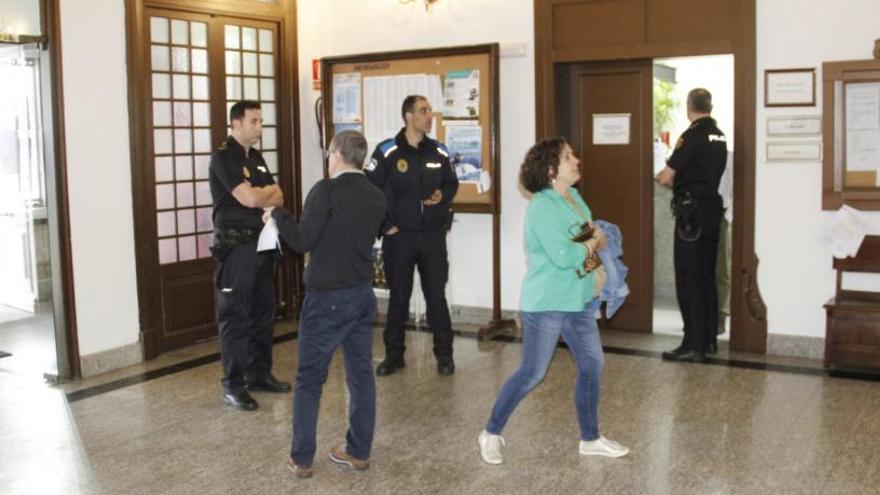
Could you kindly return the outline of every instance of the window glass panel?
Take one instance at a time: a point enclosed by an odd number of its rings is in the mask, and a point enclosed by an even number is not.
[[[229,120],[229,114],[233,105],[234,105],[235,101],[228,101],[226,105],[227,109],[226,107],[225,117],[227,121],[228,128],[231,124]]]
[[[164,237],[176,235],[176,223],[174,211],[157,212],[157,233],[158,237]]]
[[[269,150],[276,149],[277,145],[276,140],[276,129],[273,127],[264,127],[262,130],[262,137],[260,146],[262,150],[263,149]]]
[[[177,100],[186,100],[190,98],[189,83],[189,76],[185,75],[181,75],[175,74],[173,77],[173,98]]]
[[[210,250],[210,246],[212,245],[212,234],[202,234],[197,237],[198,251],[198,258],[209,258],[213,255]]]
[[[260,78],[260,99],[264,101],[275,101],[274,86],[274,80],[270,78]]]
[[[160,264],[166,264],[175,263],[177,260],[177,244],[176,239],[172,238],[170,239],[161,239],[158,241],[159,247],[159,260]]]
[[[152,94],[154,98],[161,99],[171,99],[171,83],[169,74],[155,73],[152,76]]]
[[[152,70],[157,71],[168,71],[170,67],[169,51],[168,46],[152,45],[151,50]]]
[[[179,257],[180,261],[186,261],[196,259],[196,251],[195,236],[188,236],[179,238],[178,237]]]
[[[155,186],[156,190],[156,209],[158,210],[174,208],[175,200],[174,186],[171,184],[159,184]]]
[[[205,76],[192,76],[192,98],[195,100],[209,100],[208,78]]]
[[[226,63],[226,74],[241,74],[241,56],[240,52],[232,50],[227,50],[225,55]]]
[[[227,100],[231,100],[236,101],[241,100],[241,77],[227,77],[226,92]],[[228,118],[228,111],[227,113],[227,120]]]
[[[274,56],[270,54],[260,54],[259,59],[259,67],[260,75],[270,77],[274,76]]]
[[[259,100],[258,78],[244,78],[243,93],[244,99],[251,100]]]
[[[182,182],[176,184],[177,206],[178,208],[192,207],[194,203],[193,192],[193,186],[191,182]]]
[[[182,47],[172,47],[172,67],[174,72],[189,72],[189,49]]]
[[[207,153],[211,151],[211,140],[210,129],[197,129],[193,131],[193,149],[195,153]]]
[[[276,119],[276,108],[274,103],[261,103],[262,114],[263,118],[263,125],[268,126],[272,126],[277,124]]]
[[[188,127],[192,125],[191,104],[188,102],[174,102],[174,125],[178,127]]]
[[[208,181],[200,181],[195,183],[196,197],[196,206],[212,205],[212,197],[210,189],[210,185]]]
[[[160,127],[171,126],[171,103],[167,101],[153,101],[153,126]]]
[[[191,22],[191,44],[194,46],[203,47],[207,47],[207,26],[205,23],[197,22]]]
[[[171,130],[167,129],[154,129],[154,154],[170,154],[172,150],[172,143]]]
[[[191,49],[192,63],[192,73],[208,73],[208,59],[207,50],[201,49]]]
[[[158,43],[168,43],[168,21],[166,18],[158,17],[151,17],[151,41]]]
[[[277,152],[270,152],[268,151],[263,153],[263,157],[269,169],[272,174],[278,173]]]
[[[177,210],[177,228],[179,234],[190,234],[195,232],[195,227],[194,210],[192,209]]]
[[[172,157],[168,156],[155,157],[155,182],[168,182],[174,180],[174,170]]]
[[[192,156],[188,155],[175,156],[176,181],[187,180],[192,180],[193,176],[193,163]]]
[[[172,44],[179,45],[185,45],[189,44],[189,36],[188,21],[176,20],[176,19],[171,21],[171,36]]]
[[[238,26],[231,25],[227,25],[225,28],[225,47],[231,49],[240,49],[239,34],[239,30]]]
[[[256,76],[258,72],[257,67],[257,55],[254,53],[242,53],[243,69],[243,74]]]
[[[192,153],[192,131],[189,129],[174,129],[174,147],[175,153]]]
[[[212,215],[212,208],[208,207],[209,208],[198,208],[196,211],[196,218],[197,230],[200,232],[210,232],[213,230]]]
[[[193,104],[193,125],[198,127],[199,126],[210,126],[210,112],[208,103],[203,103],[197,102]]]
[[[196,179],[208,179],[209,175],[210,155],[196,155],[194,160],[195,176]]]
[[[246,50],[250,50],[257,51],[257,32],[255,28],[243,27],[241,31],[242,39],[242,49]]]
[[[273,52],[273,40],[272,31],[263,29],[259,29],[259,51],[264,52]]]

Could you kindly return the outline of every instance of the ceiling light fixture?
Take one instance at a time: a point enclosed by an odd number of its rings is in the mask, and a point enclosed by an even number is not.
[[[423,1],[425,6],[426,11],[428,11],[431,5],[440,0],[398,0],[399,2],[400,3],[405,5],[414,3],[418,1]]]

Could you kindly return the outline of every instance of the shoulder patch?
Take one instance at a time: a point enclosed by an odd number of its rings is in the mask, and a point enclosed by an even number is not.
[[[442,155],[447,158],[449,158],[449,151],[447,147],[444,143],[437,141],[436,143],[437,147],[437,151]]]
[[[678,149],[682,147],[684,143],[684,138],[682,137],[680,137],[677,141],[675,145],[675,149]]]
[[[383,156],[387,158],[393,151],[397,149],[396,143],[394,139],[389,139],[382,142],[378,145],[378,149]]]
[[[372,158],[365,166],[364,168],[365,170],[370,172],[374,171],[377,165],[378,164],[376,159]]]

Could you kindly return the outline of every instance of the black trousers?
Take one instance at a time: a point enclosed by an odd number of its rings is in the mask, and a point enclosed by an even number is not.
[[[275,257],[274,252],[258,253],[255,242],[234,247],[224,261],[218,261],[215,280],[218,293],[218,315],[222,362],[224,373],[222,384],[227,391],[237,392],[243,390],[248,382],[259,382],[269,377],[272,365],[272,334],[276,308],[274,285]]]
[[[676,220],[676,230],[674,242],[674,262],[677,299],[684,324],[684,334],[683,347],[688,350],[705,352],[710,344],[717,343],[718,311],[718,302],[716,280],[716,268],[721,216],[721,212],[704,212],[700,211],[700,236],[694,240],[682,238],[680,221]]]
[[[428,324],[433,333],[433,352],[437,358],[453,357],[453,336],[448,306],[445,294],[445,286],[448,279],[448,266],[446,242],[446,231],[442,229],[428,231],[401,231],[391,236],[384,236],[383,241],[384,270],[390,290],[390,298],[384,336],[387,357],[394,359],[402,357],[405,351],[405,325],[409,315],[409,303],[413,286],[414,269],[418,267],[422,289],[426,302],[426,314]]]

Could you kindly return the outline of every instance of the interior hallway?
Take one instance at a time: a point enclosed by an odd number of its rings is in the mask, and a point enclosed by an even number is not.
[[[258,394],[261,408],[252,414],[231,410],[221,404],[216,342],[201,344],[135,367],[54,388],[9,373],[0,379],[0,493],[576,493],[864,493],[880,491],[880,393],[876,382],[822,376],[814,363],[749,361],[748,357],[723,354],[707,365],[661,362],[658,352],[676,339],[666,336],[608,335],[600,424],[604,434],[632,448],[631,455],[622,459],[588,458],[577,455],[578,430],[572,404],[573,362],[561,347],[543,384],[522,403],[504,432],[507,442],[504,465],[491,467],[480,460],[476,439],[503,380],[517,367],[522,347],[514,338],[485,343],[463,336],[456,340],[457,373],[449,378],[437,376],[428,333],[408,332],[407,367],[402,373],[378,379],[378,418],[371,470],[351,472],[328,461],[326,451],[344,438],[346,423],[344,373],[340,356],[335,358],[322,401],[314,479],[298,480],[284,466],[290,439],[291,395]],[[296,343],[288,325],[277,339],[275,375],[286,380],[294,376]],[[382,357],[381,331],[375,331],[375,360]]]

